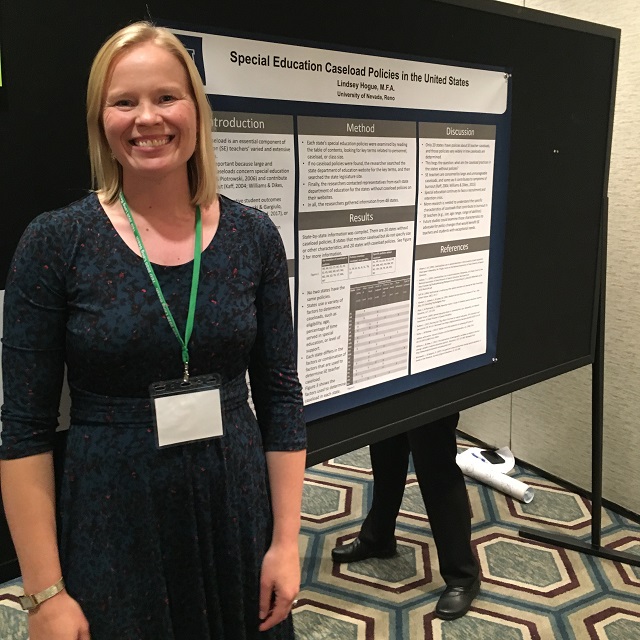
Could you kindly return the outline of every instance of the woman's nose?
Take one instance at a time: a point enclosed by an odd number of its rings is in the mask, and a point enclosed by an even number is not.
[[[149,102],[141,102],[138,107],[136,119],[138,123],[148,126],[156,124],[162,120],[158,106]]]

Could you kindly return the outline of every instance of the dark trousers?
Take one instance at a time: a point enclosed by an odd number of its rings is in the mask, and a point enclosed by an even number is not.
[[[393,543],[396,519],[400,508],[405,486],[410,451],[413,458],[417,478],[425,505],[438,555],[441,575],[448,586],[470,586],[478,576],[479,568],[471,547],[471,515],[464,477],[455,460],[457,452],[455,432],[459,418],[457,413],[437,421],[371,445],[370,450],[374,482],[373,502],[359,535],[361,540],[375,546],[385,546]]]

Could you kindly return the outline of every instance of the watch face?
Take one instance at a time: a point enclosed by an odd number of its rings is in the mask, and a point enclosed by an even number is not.
[[[36,604],[31,596],[23,595],[25,596],[19,596],[19,601],[21,606],[23,610],[28,610],[33,608],[37,605]]]

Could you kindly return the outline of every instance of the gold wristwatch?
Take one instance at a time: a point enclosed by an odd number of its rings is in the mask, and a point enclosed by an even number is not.
[[[56,595],[65,589],[64,579],[62,577],[57,583],[35,594],[19,596],[20,603],[23,610],[30,611],[36,608],[45,601]]]

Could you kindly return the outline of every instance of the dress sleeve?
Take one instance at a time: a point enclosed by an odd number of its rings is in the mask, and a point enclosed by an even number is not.
[[[2,349],[3,396],[0,458],[5,459],[26,457],[52,450],[55,430],[58,423],[58,410],[64,371],[64,348],[67,311],[65,281],[66,266],[60,239],[63,235],[53,214],[42,214],[28,226],[21,239],[12,261],[5,289]]]
[[[281,238],[274,224],[264,213],[256,212],[260,218],[259,247],[262,264],[262,277],[256,292],[257,328],[256,340],[251,353],[249,368],[252,396],[266,451],[292,451],[306,449],[306,433],[301,386],[297,376],[295,342],[292,319],[286,254]]]

